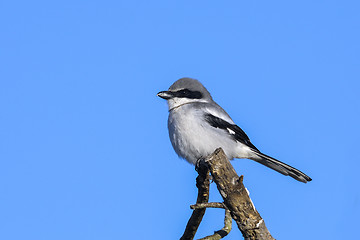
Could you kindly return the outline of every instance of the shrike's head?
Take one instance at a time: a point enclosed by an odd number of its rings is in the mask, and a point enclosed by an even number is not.
[[[207,90],[198,80],[190,78],[181,78],[172,84],[168,90],[169,91],[161,91],[156,95],[167,100],[170,110],[174,108],[178,107],[184,104],[196,102],[213,102],[212,98],[210,94]]]

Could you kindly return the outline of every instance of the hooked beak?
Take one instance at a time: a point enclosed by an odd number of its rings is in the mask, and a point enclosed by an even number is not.
[[[157,94],[158,98],[159,97],[167,100],[173,98],[173,96],[172,92],[168,91],[162,91],[158,93]]]

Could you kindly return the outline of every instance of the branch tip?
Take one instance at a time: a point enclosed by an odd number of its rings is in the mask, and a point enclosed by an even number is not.
[[[243,183],[243,179],[244,177],[245,176],[241,175],[238,180],[238,184],[242,184]]]

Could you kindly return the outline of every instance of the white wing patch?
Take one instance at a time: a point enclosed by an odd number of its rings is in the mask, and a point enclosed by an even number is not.
[[[227,128],[228,132],[233,135],[235,135],[235,132],[229,128]]]

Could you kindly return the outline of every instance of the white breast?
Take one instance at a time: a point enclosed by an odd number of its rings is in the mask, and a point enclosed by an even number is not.
[[[168,122],[169,136],[172,144],[176,152],[180,157],[184,158],[189,162],[193,164],[200,158],[206,157],[215,151],[215,148],[222,147],[229,159],[241,156],[238,154],[244,150],[242,150],[243,146],[233,139],[226,131],[211,126],[204,120],[204,111],[199,108],[195,108],[188,104],[170,111]]]

